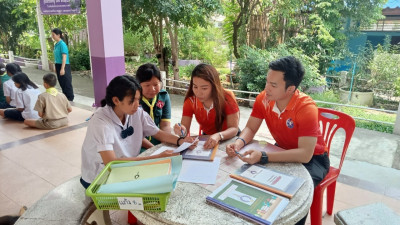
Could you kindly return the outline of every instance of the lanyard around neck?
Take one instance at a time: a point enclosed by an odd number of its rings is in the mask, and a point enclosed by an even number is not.
[[[153,110],[156,102],[157,97],[156,95],[153,99],[151,105],[149,102],[145,97],[142,97],[143,102],[150,108],[150,116],[154,122],[154,114]]]

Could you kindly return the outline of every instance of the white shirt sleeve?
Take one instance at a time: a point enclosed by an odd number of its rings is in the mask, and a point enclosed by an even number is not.
[[[155,124],[154,122],[149,115],[149,114],[140,108],[141,113],[140,117],[141,117],[142,124],[144,137],[145,136],[152,136],[158,133],[159,129]],[[139,110],[138,111],[139,113]]]
[[[110,123],[101,119],[97,118],[92,118],[89,125],[90,129],[88,127],[88,131],[92,132],[92,139],[93,137],[92,144],[94,145],[97,152],[115,150],[113,149],[114,139],[114,130],[115,130]]]
[[[23,96],[24,94],[22,90],[20,89],[18,89],[15,94],[16,100],[15,98],[16,102],[16,108],[25,108],[24,102],[23,100]]]
[[[11,95],[11,91],[7,81],[3,83],[3,90],[4,96],[6,96],[10,97]]]

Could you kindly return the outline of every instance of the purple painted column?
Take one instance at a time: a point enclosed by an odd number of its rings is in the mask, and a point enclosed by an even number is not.
[[[123,33],[122,20],[121,1],[101,0],[86,0],[87,12],[87,18],[89,42],[91,61],[91,66],[94,85],[95,106],[100,106],[101,100],[105,98],[106,88],[109,82],[116,76],[125,74],[124,48],[123,43]]]

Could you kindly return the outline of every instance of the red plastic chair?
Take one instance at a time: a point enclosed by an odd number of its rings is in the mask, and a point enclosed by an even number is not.
[[[355,129],[355,122],[353,118],[347,114],[330,109],[323,108],[319,108],[319,122],[322,134],[327,145],[328,149],[328,156],[330,151],[331,142],[336,132],[339,128],[343,128],[346,133],[345,141],[343,147],[339,168],[336,168],[331,166],[327,175],[321,182],[314,190],[314,195],[313,200],[310,211],[311,211],[311,225],[322,225],[323,194],[327,187],[327,214],[332,215],[334,200],[336,185],[336,181],[339,175],[350,141],[352,136]]]

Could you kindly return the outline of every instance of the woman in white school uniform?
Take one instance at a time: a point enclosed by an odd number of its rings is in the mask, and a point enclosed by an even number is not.
[[[3,89],[4,95],[6,99],[6,103],[0,104],[0,109],[15,108],[16,105],[15,94],[18,88],[15,85],[13,80],[9,79],[3,83]],[[18,64],[14,63],[8,63],[6,66],[6,70],[7,74],[10,78],[14,75],[20,72],[22,72],[20,67]]]
[[[115,77],[109,84],[106,90],[106,97],[101,103],[102,107],[98,108],[89,121],[86,136],[82,148],[82,163],[81,170],[82,174],[81,181],[82,185],[86,188],[90,185],[106,164],[112,161],[119,160],[133,161],[172,156],[172,151],[166,151],[158,155],[143,157],[136,157],[139,155],[143,138],[147,136],[152,136],[163,142],[179,145],[185,142],[191,142],[193,138],[183,138],[161,130],[155,125],[151,117],[140,107],[139,101],[141,98],[141,86],[132,76],[126,75]]]
[[[15,85],[18,89],[15,94],[15,99],[16,109],[0,109],[0,115],[6,118],[12,119],[20,121],[24,121],[26,119],[38,119],[39,117],[38,112],[34,108],[37,99],[40,92],[36,84],[31,81],[28,76],[24,73],[18,73],[11,77]]]

